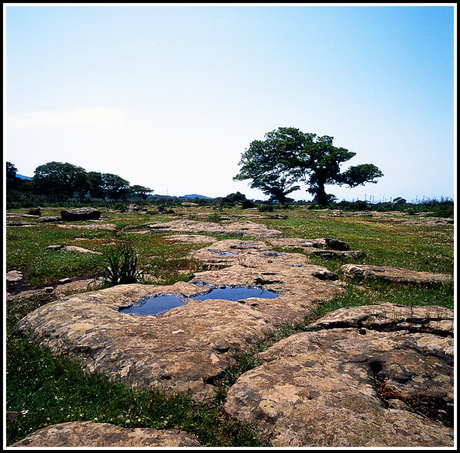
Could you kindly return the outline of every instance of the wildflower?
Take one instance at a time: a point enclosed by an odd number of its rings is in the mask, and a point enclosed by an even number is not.
[[[30,410],[23,410],[21,411],[22,415],[26,415],[29,411]]]

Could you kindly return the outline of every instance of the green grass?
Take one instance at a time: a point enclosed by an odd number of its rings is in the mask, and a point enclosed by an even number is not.
[[[135,391],[102,376],[85,374],[65,356],[53,357],[49,351],[16,334],[13,328],[21,318],[53,297],[48,295],[7,304],[7,389],[6,402],[7,410],[22,412],[19,418],[7,421],[7,444],[11,443],[44,426],[74,420],[102,421],[130,427],[177,428],[195,434],[203,446],[266,446],[268,442],[258,437],[255,428],[227,417],[223,410],[227,390],[241,374],[259,365],[256,354],[285,337],[304,330],[309,322],[341,307],[371,304],[380,301],[406,305],[433,305],[454,308],[454,284],[436,287],[392,285],[387,283],[366,281],[347,284],[347,293],[319,306],[303,323],[281,326],[277,333],[240,356],[238,363],[218,376],[215,398],[206,404],[198,404],[188,395],[167,395],[157,392]],[[188,244],[172,243],[160,234],[140,234],[146,223],[171,220],[177,217],[169,215],[150,217],[137,213],[105,211],[102,218],[102,223],[115,223],[117,231],[63,229],[34,220],[37,227],[7,227],[6,265],[8,269],[24,269],[29,285],[49,285],[65,277],[86,276],[97,277],[105,263],[105,257],[114,245],[129,240],[139,257],[139,266],[147,273],[156,277],[155,284],[172,284],[180,280],[187,281],[190,275],[201,270],[201,263],[186,257],[189,253],[210,244]],[[345,241],[354,250],[362,250],[367,256],[356,260],[309,257],[310,263],[323,266],[340,275],[340,266],[346,263],[369,264],[402,267],[418,271],[453,273],[454,261],[454,226],[403,225],[388,218],[364,217],[326,217],[331,211],[296,208],[278,210],[289,218],[249,218],[284,232],[285,236],[309,239],[328,237]],[[51,245],[75,245],[104,253],[100,255],[55,252],[45,248]],[[203,220],[197,213],[208,213],[208,221],[218,221],[214,211],[202,207],[192,208],[174,207],[175,211],[186,217],[193,216],[197,220]],[[218,215],[244,217],[249,211],[229,207]],[[42,216],[59,215],[59,208],[45,208]]]
[[[157,391],[136,391],[120,383],[110,382],[107,377],[95,374],[89,376],[83,373],[79,366],[69,361],[64,355],[53,357],[47,348],[43,348],[31,343],[27,339],[9,338],[7,352],[7,410],[22,411],[18,418],[8,421],[7,430],[7,445],[12,443],[39,429],[51,425],[71,421],[84,421],[104,422],[126,427],[144,427],[156,429],[180,429],[196,435],[202,446],[263,446],[264,444],[257,436],[257,432],[249,425],[228,419],[217,402],[212,401],[207,404],[195,402],[190,395],[184,394],[167,395]]]

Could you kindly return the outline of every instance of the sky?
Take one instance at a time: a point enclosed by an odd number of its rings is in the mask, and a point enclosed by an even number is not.
[[[3,4],[4,12],[4,160],[13,163],[20,175],[33,176],[36,167],[52,161],[71,163],[88,171],[116,174],[133,184],[151,188],[154,194],[180,196],[192,193],[218,198],[239,191],[251,199],[268,199],[259,189],[250,189],[250,181],[234,181],[242,154],[253,140],[264,140],[264,134],[280,127],[295,127],[306,133],[334,136],[334,145],[357,153],[340,168],[372,162],[385,174],[377,183],[351,188],[328,185],[326,191],[341,200],[387,201],[401,196],[409,202],[425,199],[454,198],[456,182],[456,3],[384,4],[183,4],[177,3],[127,4]],[[289,196],[297,200],[312,200],[305,185]]]

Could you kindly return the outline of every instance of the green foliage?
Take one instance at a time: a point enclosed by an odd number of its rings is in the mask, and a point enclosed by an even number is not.
[[[35,189],[38,194],[44,194],[49,198],[53,198],[60,200],[71,197],[76,193],[82,196],[88,189],[86,172],[83,168],[68,163],[54,162],[50,162],[36,168],[34,172],[33,182]]]
[[[102,270],[102,276],[99,280],[102,282],[103,286],[113,286],[123,284],[137,283],[143,279],[143,271],[139,267],[139,257],[131,243],[127,241],[123,241],[109,248],[105,253],[106,266]]]
[[[354,157],[356,153],[349,151],[345,148],[332,146],[333,137],[327,136],[319,136],[315,134],[302,132],[298,129],[290,127],[281,127],[276,130],[266,133],[264,141],[256,140],[250,143],[250,147],[243,153],[239,163],[241,167],[239,172],[233,179],[238,180],[251,180],[251,187],[260,189],[274,200],[283,204],[288,201],[287,195],[301,188],[296,183],[303,180],[309,187],[307,191],[315,196],[318,205],[327,205],[331,202],[325,191],[325,184],[345,184],[351,187],[355,187],[369,182],[375,183],[377,178],[382,177],[383,173],[373,164],[363,164],[351,167],[346,172],[340,173],[340,165]]]
[[[273,212],[273,206],[274,205],[266,203],[268,204],[260,204],[258,207],[258,211],[261,212]]]

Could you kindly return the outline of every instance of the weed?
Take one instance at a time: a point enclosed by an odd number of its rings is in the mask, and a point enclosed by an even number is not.
[[[106,266],[102,269],[102,276],[100,279],[103,287],[107,287],[122,284],[136,283],[142,280],[144,272],[139,267],[139,257],[131,243],[127,241],[123,241],[109,248],[109,249],[105,254]]]

